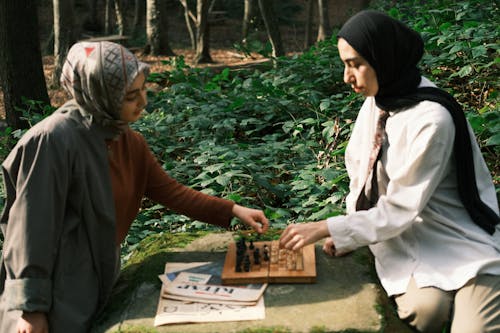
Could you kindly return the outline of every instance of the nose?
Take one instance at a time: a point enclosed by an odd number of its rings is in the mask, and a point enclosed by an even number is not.
[[[148,103],[147,98],[147,93],[146,89],[142,89],[140,95],[139,101],[138,102],[140,106],[141,110],[142,109],[146,107]]]
[[[354,75],[353,77],[352,73],[348,67],[346,66],[344,69],[344,75],[343,79],[345,83],[349,84],[353,82],[354,78]]]

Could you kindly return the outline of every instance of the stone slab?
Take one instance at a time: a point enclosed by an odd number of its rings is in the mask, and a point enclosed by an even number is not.
[[[316,245],[317,272],[317,281],[313,284],[275,284],[269,285],[264,295],[266,310],[265,320],[167,325],[154,328],[153,323],[157,307],[160,290],[158,285],[144,283],[138,286],[126,304],[94,332],[118,332],[128,327],[136,327],[150,328],[151,332],[182,333],[240,332],[247,329],[264,328],[283,328],[292,333],[305,333],[319,329],[323,332],[337,332],[345,330],[356,330],[364,332],[377,332],[381,330],[382,322],[381,315],[376,311],[378,288],[371,275],[367,249],[359,249],[352,254],[341,258],[330,258],[322,253],[320,245]],[[216,241],[217,236],[209,235],[206,242],[202,239],[196,240],[193,245],[187,247],[190,251],[169,253],[165,261],[173,262],[206,261],[223,261],[225,257],[224,245]],[[220,241],[225,244],[232,238],[226,235],[220,237]],[[201,248],[211,252],[199,252]]]

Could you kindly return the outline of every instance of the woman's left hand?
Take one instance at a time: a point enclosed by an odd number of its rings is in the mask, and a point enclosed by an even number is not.
[[[269,226],[269,222],[262,210],[260,210],[244,207],[237,204],[234,204],[232,211],[234,216],[241,220],[245,224],[249,226],[253,229],[260,234],[265,233]]]

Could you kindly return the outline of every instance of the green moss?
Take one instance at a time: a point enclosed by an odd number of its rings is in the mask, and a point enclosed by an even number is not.
[[[129,267],[142,262],[147,258],[153,255],[156,255],[160,253],[165,253],[175,248],[183,248],[188,245],[192,241],[209,233],[208,231],[196,231],[198,232],[184,233],[177,233],[173,234],[169,233],[164,233],[152,235],[142,240],[131,254],[130,257],[124,265],[122,271],[123,275]]]
[[[155,329],[142,326],[124,326],[126,327],[122,327],[117,330],[116,330],[111,333],[157,333],[159,332]]]
[[[163,272],[165,263],[165,258],[172,249],[183,248],[194,240],[207,234],[208,230],[189,233],[175,233],[177,234],[165,233],[157,234],[149,236],[140,242],[127,261],[123,266],[118,280],[114,288],[111,296],[111,300],[107,306],[105,311],[98,320],[98,322],[103,322],[116,312],[120,310],[123,305],[129,298],[136,287],[145,282],[156,284],[160,288],[161,281],[158,278],[158,272]],[[119,331],[122,332],[130,333],[135,331]]]
[[[126,327],[122,327],[117,330],[112,332],[113,333],[157,333],[159,332],[155,329],[142,326],[124,326]]]

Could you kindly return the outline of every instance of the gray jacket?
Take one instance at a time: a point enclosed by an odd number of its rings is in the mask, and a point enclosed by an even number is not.
[[[47,313],[50,332],[87,332],[94,317],[107,301],[117,274],[118,255],[115,242],[115,214],[105,139],[109,139],[111,134],[102,128],[91,123],[90,118],[83,115],[76,104],[70,101],[52,115],[36,125],[24,135],[3,163],[3,174],[7,199],[0,223],[5,240],[1,264],[0,290],[2,294],[0,302],[0,332],[13,332],[20,311],[41,311]]]

